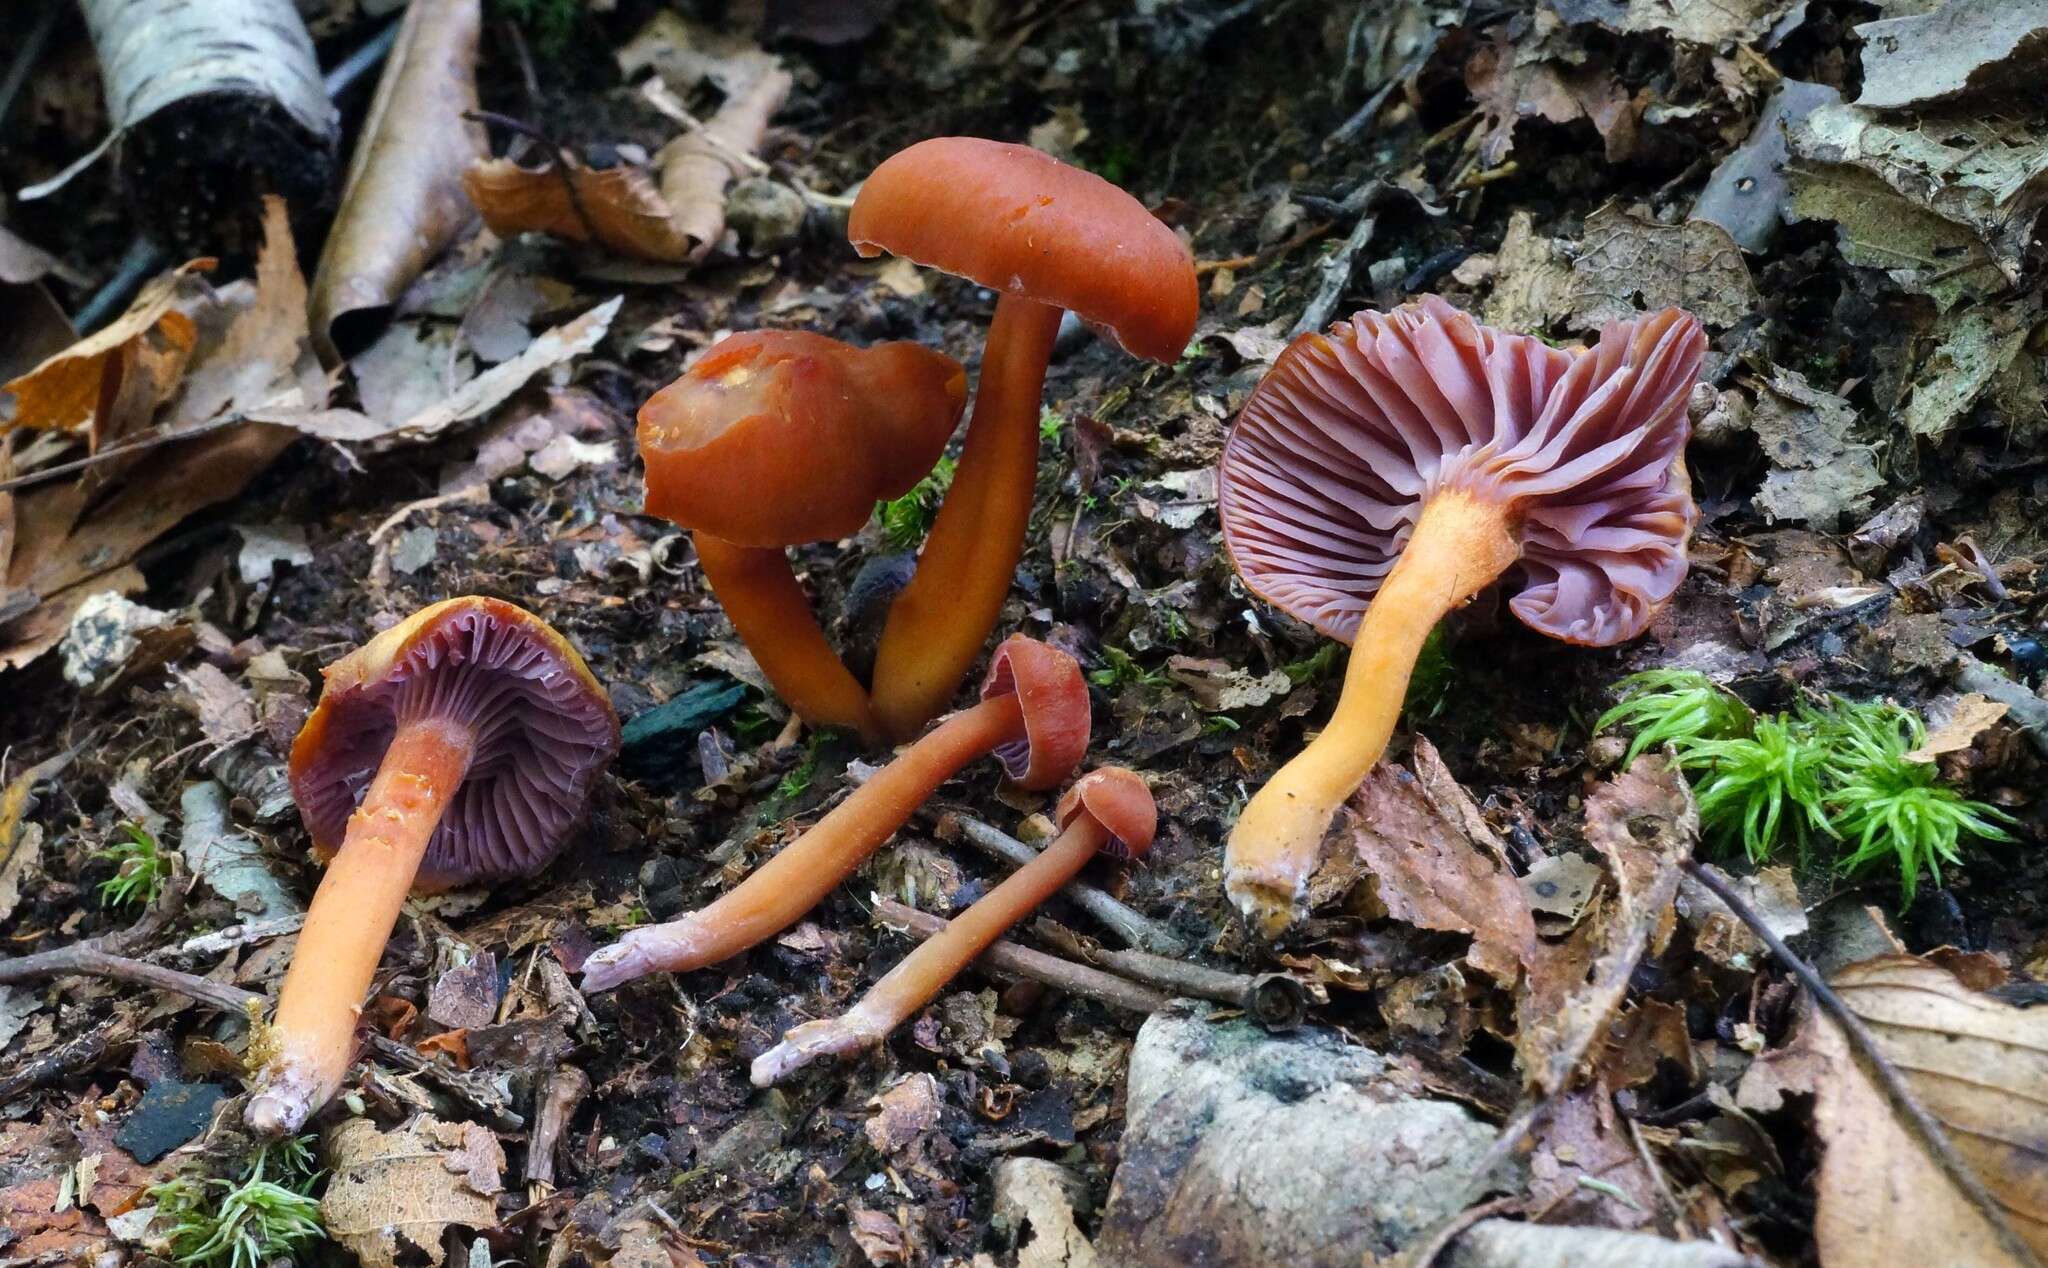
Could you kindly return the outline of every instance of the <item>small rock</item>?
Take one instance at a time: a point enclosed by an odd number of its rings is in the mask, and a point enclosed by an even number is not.
[[[400,535],[390,554],[391,566],[397,572],[411,574],[431,564],[437,558],[438,532],[433,527],[420,526],[408,530]]]
[[[206,1128],[216,1105],[227,1095],[223,1088],[209,1083],[186,1083],[169,1078],[153,1083],[113,1139],[139,1163],[148,1164],[195,1138]]]
[[[1134,1268],[1165,1268],[1200,1263],[1288,1264],[1290,1268],[1354,1268],[1369,1255],[1386,1256],[1408,1245],[1440,1218],[1460,1210],[1494,1179],[1473,1174],[1496,1132],[1456,1104],[1410,1096],[1385,1078],[1384,1059],[1318,1027],[1275,1036],[1244,1020],[1213,1025],[1201,1015],[1165,1011],[1146,1021],[1131,1055],[1123,1152],[1099,1240],[1104,1261]]]
[[[1757,1262],[1735,1250],[1707,1241],[1678,1242],[1647,1234],[1570,1226],[1554,1227],[1500,1219],[1481,1220],[1457,1238],[1445,1259],[1446,1268],[1749,1268]]]
[[[806,212],[805,200],[788,186],[764,177],[753,177],[734,184],[727,197],[726,220],[748,249],[755,254],[769,254],[787,247],[796,241],[802,229]]]
[[[85,689],[119,672],[140,646],[139,631],[168,627],[174,620],[172,614],[137,604],[112,590],[88,597],[75,613],[60,646],[64,679]]]

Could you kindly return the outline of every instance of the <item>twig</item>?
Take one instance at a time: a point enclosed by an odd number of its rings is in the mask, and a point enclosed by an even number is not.
[[[1944,1129],[1920,1104],[1860,1018],[1822,979],[1816,970],[1795,953],[1719,874],[1694,860],[1687,860],[1682,866],[1757,935],[1783,967],[1802,983],[1818,1004],[1841,1028],[1853,1051],[1890,1102],[1893,1110],[1912,1130],[1952,1184],[1973,1204],[2015,1262],[2033,1268],[2042,1268],[2041,1260],[2011,1226],[2001,1205],[1956,1152]]]
[[[120,445],[107,447],[85,457],[44,468],[0,482],[0,493],[38,484],[143,450],[212,433],[247,421],[241,412],[232,412],[203,422],[180,428],[159,430],[143,434]],[[78,327],[84,331],[86,324],[82,313]]]
[[[418,1077],[486,1118],[492,1129],[503,1132],[519,1131],[525,1124],[524,1118],[510,1109],[489,1082],[475,1073],[459,1071],[430,1059],[406,1044],[372,1032],[366,1038],[364,1050]]]
[[[263,1006],[265,997],[242,989],[125,956],[116,955],[89,944],[78,944],[0,962],[0,985],[51,977],[75,975],[100,977],[140,985],[197,1000],[237,1015],[246,1015],[251,1005]]]
[[[1106,949],[1043,917],[1033,927],[1043,937],[1069,955],[1176,995],[1212,1000],[1241,1008],[1269,1030],[1282,1031],[1296,1027],[1304,1018],[1311,999],[1307,986],[1299,980],[1285,973],[1241,974],[1215,969],[1189,960],[1155,955],[1143,951]]]
[[[1379,181],[1369,181],[1345,200],[1348,205],[1355,197],[1360,203],[1359,217],[1351,233],[1320,267],[1321,276],[1317,288],[1291,333],[1296,335],[1320,330],[1328,321],[1350,283],[1358,256],[1372,240],[1376,222],[1371,205],[1375,197],[1385,186]]]
[[[562,1065],[557,1068],[537,1091],[533,1130],[529,1139],[525,1175],[528,1184],[554,1186],[556,1148],[578,1106],[591,1089],[591,1080],[582,1070],[574,1066]]]
[[[0,77],[0,124],[4,124],[16,97],[43,52],[65,6],[60,0],[45,0],[41,13],[19,47],[4,77]]]
[[[195,936],[177,945],[161,948],[146,954],[141,958],[153,962],[224,953],[248,944],[294,933],[301,928],[305,920],[303,912],[290,915],[246,923]]]
[[[983,952],[976,962],[1132,1012],[1149,1013],[1165,1008],[1169,997],[1153,989],[1110,974],[1001,939]],[[947,928],[947,921],[893,900],[876,897],[874,901],[877,920],[921,938],[930,938]]]
[[[93,1066],[111,1049],[132,1043],[139,1033],[141,1010],[118,1012],[93,1028],[55,1049],[37,1056],[0,1080],[0,1104],[4,1104],[24,1092],[58,1080],[77,1070]]]
[[[1161,924],[1141,914],[1100,888],[1077,881],[1070,884],[1061,892],[1124,941],[1159,955],[1182,956],[1188,951],[1187,943]],[[944,840],[960,839],[1015,866],[1024,866],[1037,856],[1037,850],[985,822],[957,811],[937,811],[936,833]]]

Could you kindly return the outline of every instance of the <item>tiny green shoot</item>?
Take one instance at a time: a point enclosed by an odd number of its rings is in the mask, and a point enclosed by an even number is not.
[[[1292,684],[1298,685],[1323,678],[1337,665],[1341,646],[1332,640],[1322,644],[1316,652],[1305,658],[1280,666]]]
[[[1162,686],[1167,680],[1163,673],[1143,667],[1124,649],[1106,645],[1102,649],[1103,666],[1088,672],[1088,678],[1094,685],[1107,689],[1119,686]]]
[[[156,899],[170,875],[170,863],[153,835],[139,824],[128,822],[117,827],[122,838],[95,854],[96,858],[112,861],[116,864],[116,872],[111,878],[100,883],[98,890],[103,907],[147,906]]]
[[[1056,442],[1064,428],[1064,418],[1050,407],[1042,408],[1038,428],[1040,440],[1042,444],[1051,444]]]
[[[951,456],[941,458],[932,471],[901,497],[877,503],[877,513],[885,539],[895,550],[914,550],[923,542],[954,475],[957,463]]]
[[[232,1180],[184,1175],[152,1186],[146,1196],[157,1206],[157,1218],[171,1261],[194,1268],[258,1268],[279,1259],[289,1259],[301,1248],[325,1236],[317,1200],[312,1191],[318,1177],[313,1165],[312,1136],[302,1136],[258,1149],[241,1178]]]

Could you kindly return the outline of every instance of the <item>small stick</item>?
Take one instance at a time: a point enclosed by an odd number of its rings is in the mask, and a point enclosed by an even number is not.
[[[1819,1006],[1841,1027],[1852,1049],[1891,1103],[1894,1112],[1909,1125],[1949,1180],[1976,1207],[2015,1262],[2033,1268],[2042,1268],[2041,1260],[2011,1226],[1999,1202],[1955,1151],[1943,1128],[1919,1103],[1862,1021],[1801,957],[1797,956],[1752,908],[1716,872],[1689,858],[1682,866],[1754,932],[1779,962],[1810,992]]]
[[[1100,888],[1081,882],[1072,882],[1061,893],[1126,942],[1159,955],[1174,956],[1187,953],[1187,943],[1163,925],[1139,913]],[[1037,856],[1037,850],[988,823],[956,811],[937,812],[936,833],[944,840],[960,839],[1015,866],[1023,866]]]
[[[237,1015],[247,1015],[251,1006],[262,1007],[265,997],[226,984],[108,952],[90,944],[76,944],[39,953],[0,961],[0,985],[51,977],[76,975],[100,977],[144,986],[196,1000]]]
[[[120,1011],[91,1029],[55,1049],[35,1057],[0,1079],[0,1105],[10,1101],[23,1092],[54,1082],[72,1073],[95,1065],[108,1051],[133,1043],[140,1031],[140,1011]]]
[[[1172,994],[1210,1000],[1241,1008],[1270,1030],[1285,1031],[1301,1023],[1310,1001],[1307,987],[1299,980],[1285,973],[1241,974],[1213,968],[1187,960],[1154,955],[1143,951],[1106,949],[1043,917],[1034,924],[1037,932],[1071,956]]]
[[[1109,973],[1028,948],[1007,940],[996,941],[977,959],[978,963],[1133,1012],[1148,1013],[1165,1009],[1169,998],[1160,992]],[[891,899],[875,898],[875,913],[880,922],[924,939],[945,930],[947,921]]]
[[[554,1186],[556,1148],[576,1109],[591,1089],[590,1078],[576,1066],[558,1066],[537,1093],[533,1127],[528,1144],[525,1178],[530,1185]]]
[[[241,924],[193,937],[179,944],[148,952],[142,959],[153,962],[224,953],[248,944],[294,933],[301,928],[305,920],[303,912]]]
[[[508,1132],[522,1130],[525,1119],[509,1108],[487,1080],[477,1073],[460,1071],[434,1061],[406,1044],[373,1032],[364,1036],[364,1050],[411,1073],[485,1117],[494,1130]]]

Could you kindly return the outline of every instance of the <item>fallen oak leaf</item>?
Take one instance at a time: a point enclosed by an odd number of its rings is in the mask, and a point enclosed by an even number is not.
[[[1939,962],[1891,954],[1847,966],[1829,983],[1926,1111],[1944,1128],[1951,1147],[2037,1262],[2048,1253],[2048,1152],[2031,1129],[2048,1094],[2048,1016],[1972,989]],[[1880,1262],[2003,1265],[2028,1263],[1929,1153],[1852,1051],[1841,1023],[1811,1005],[1792,1043],[1757,1060],[1738,1087],[1737,1104],[1754,1111],[1776,1110],[1788,1094],[1813,1094],[1815,1130],[1823,1145],[1814,1233],[1823,1263],[1843,1265]]]
[[[571,152],[561,151],[542,168],[523,167],[508,158],[478,160],[463,173],[462,187],[493,233],[508,238],[527,232],[543,233],[566,241],[595,244],[621,254],[664,263],[681,263],[690,259],[694,244],[683,231],[648,168],[626,162],[602,169],[587,166]]]
[[[474,1123],[447,1123],[424,1114],[401,1129],[385,1133],[366,1119],[349,1119],[328,1135],[326,1146],[333,1174],[321,1201],[321,1218],[330,1236],[357,1255],[366,1268],[394,1268],[405,1243],[425,1253],[434,1265],[443,1262],[443,1233],[451,1225],[483,1230],[497,1226],[495,1195],[501,1191],[505,1157],[494,1133]]]
[[[1960,699],[1947,723],[1929,733],[1920,745],[1905,755],[1905,760],[1920,763],[1933,763],[1941,754],[1968,750],[1980,734],[2005,716],[2009,711],[2010,705],[1991,701],[1980,693],[1970,692]]]

